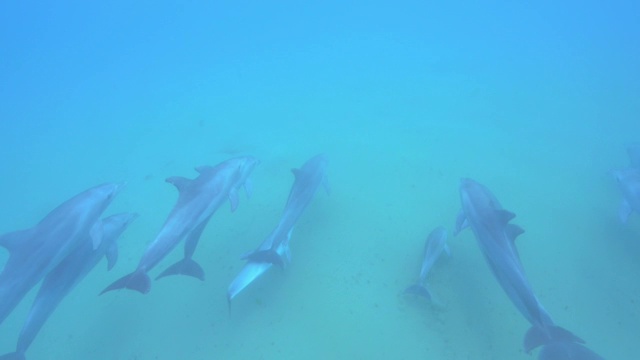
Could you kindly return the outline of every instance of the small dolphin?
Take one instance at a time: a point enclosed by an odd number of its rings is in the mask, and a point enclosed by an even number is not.
[[[86,241],[69,254],[64,260],[45,277],[31,308],[27,319],[20,333],[15,352],[0,356],[0,360],[24,360],[26,352],[44,324],[60,303],[68,294],[97,264],[103,256],[107,257],[109,270],[114,266],[117,260],[117,249],[116,240],[133,221],[137,218],[137,214],[124,213],[105,218],[102,222],[103,232],[103,238],[97,249],[93,249],[91,242]]]
[[[443,252],[450,256],[450,251],[446,242],[447,238],[447,231],[444,227],[439,226],[430,233],[425,242],[423,260],[419,278],[416,284],[407,287],[404,291],[405,294],[413,294],[421,296],[431,300],[432,296],[426,284],[426,279],[428,274],[435,263],[439,259]]]
[[[147,273],[152,269],[178,245],[180,241],[186,238],[184,259],[168,268],[161,276],[176,274],[187,275],[202,279],[204,275],[201,267],[191,258],[201,234],[208,221],[218,208],[229,198],[233,212],[238,206],[238,189],[243,186],[249,191],[250,185],[248,177],[258,163],[257,159],[250,157],[236,157],[223,162],[214,167],[206,166],[196,168],[200,175],[192,180],[181,177],[170,177],[166,181],[175,185],[179,192],[179,198],[160,231],[152,243],[148,246],[135,271],[117,280],[102,291],[101,294],[110,291],[123,288],[135,290],[143,294],[149,293],[151,286],[151,281]]]
[[[524,340],[525,351],[529,352],[539,346],[548,346],[544,352],[544,360],[578,359],[583,360],[595,360],[601,358],[597,355],[589,357],[572,358],[561,357],[560,347],[570,352],[581,353],[583,340],[566,330],[554,324],[550,316],[536,297],[526,276],[515,245],[515,239],[525,231],[519,226],[509,223],[516,215],[504,209],[496,197],[483,185],[470,179],[462,179],[460,187],[460,195],[462,206],[462,210],[456,223],[456,232],[467,226],[471,228],[474,234],[487,263],[495,277],[512,302],[520,312],[530,323],[532,327],[527,333]]]
[[[124,183],[108,183],[91,188],[68,200],[52,211],[33,228],[6,234],[0,237],[0,245],[6,248],[10,254],[9,258],[0,275],[0,323],[4,321],[10,313],[30,289],[34,286],[76,248],[86,242],[90,242],[93,248],[97,248],[102,239],[102,223],[99,218],[103,212],[123,187]]]

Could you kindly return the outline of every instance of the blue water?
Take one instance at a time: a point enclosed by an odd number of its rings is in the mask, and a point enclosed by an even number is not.
[[[441,307],[399,294],[418,276],[424,237],[439,224],[452,228],[459,207],[458,178],[471,177],[488,186],[527,232],[517,240],[520,256],[536,294],[557,323],[586,339],[588,346],[608,359],[636,359],[640,331],[640,215],[624,226],[616,219],[620,196],[608,171],[626,165],[625,145],[640,140],[640,2],[615,1],[525,2],[443,2],[179,2],[4,2],[0,4],[0,233],[31,227],[62,201],[97,183],[126,180],[129,185],[106,212],[136,211],[142,215],[120,239],[120,261],[109,274],[101,263],[62,303],[26,354],[31,359],[533,359],[520,349],[528,325],[493,278],[470,231],[450,239],[452,257],[437,264],[428,279]],[[175,203],[176,190],[163,179],[175,175],[195,177],[194,166],[217,163],[237,154],[251,154],[262,160],[252,177],[255,191],[249,200],[243,195],[234,214],[226,205],[213,216],[195,255],[206,271],[206,282],[177,276],[155,282],[149,295],[123,291],[96,296],[106,285],[133,269]],[[330,196],[319,192],[291,236],[293,262],[285,272],[275,268],[237,297],[229,313],[225,290],[243,264],[238,256],[257,247],[276,224],[294,178],[289,171],[320,151],[329,157]],[[33,298],[33,291],[0,327],[0,354],[12,350]],[[152,275],[179,259],[183,251],[176,249]]]

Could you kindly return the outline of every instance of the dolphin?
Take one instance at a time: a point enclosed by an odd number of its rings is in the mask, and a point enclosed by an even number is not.
[[[544,346],[545,350],[541,354],[539,359],[550,360],[572,359],[579,360],[594,360],[602,358],[589,350],[589,356],[577,349],[582,349],[584,341],[568,331],[554,324],[553,320],[536,297],[526,276],[515,245],[515,239],[525,231],[518,226],[510,223],[516,214],[502,208],[497,198],[483,185],[471,179],[466,178],[461,180],[459,191],[462,205],[462,210],[456,222],[456,233],[466,227],[470,227],[474,234],[487,263],[498,282],[516,307],[532,326],[525,336],[524,345],[525,350],[529,352],[539,346]],[[580,357],[563,357],[561,347],[565,353],[581,353]]]
[[[102,241],[95,250],[90,242],[86,241],[76,248],[45,277],[31,308],[27,319],[20,333],[15,352],[0,356],[0,360],[24,360],[26,352],[44,324],[60,303],[79,282],[96,266],[104,255],[108,259],[108,271],[116,264],[118,254],[116,240],[124,231],[139,215],[131,213],[122,213],[124,214],[113,215],[102,220],[103,234]]]
[[[275,228],[260,245],[256,250],[243,256],[247,262],[240,272],[228,287],[227,296],[229,304],[233,298],[275,264],[283,267],[290,262],[291,258],[289,246],[291,234],[298,219],[304,210],[311,201],[321,183],[329,193],[329,189],[326,174],[328,162],[324,155],[319,154],[306,161],[301,168],[292,170],[295,178],[286,204],[279,222]]]
[[[231,210],[235,211],[238,205],[238,189],[243,186],[250,194],[250,183],[248,177],[258,163],[256,158],[247,156],[229,159],[215,166],[202,166],[195,169],[200,175],[193,180],[175,176],[166,180],[177,188],[179,192],[178,200],[155,239],[147,247],[135,271],[117,280],[102,291],[101,294],[113,290],[125,288],[134,290],[144,294],[150,292],[151,282],[147,272],[154,268],[162,259],[178,245],[180,241],[186,238],[184,259],[168,268],[161,276],[176,274],[182,274],[200,278],[205,277],[200,265],[193,260],[192,256],[200,236],[209,219],[228,198],[231,204]]]
[[[640,213],[640,168],[626,168],[624,169],[612,171],[623,195],[623,200],[619,210],[619,217],[622,222],[626,223],[631,213],[634,212]]]
[[[407,287],[404,291],[405,294],[413,294],[421,296],[431,300],[432,296],[426,284],[426,279],[428,274],[435,263],[439,259],[443,252],[450,256],[450,251],[446,242],[447,236],[447,231],[443,226],[439,226],[432,231],[426,239],[423,254],[423,260],[419,278],[416,284]]]
[[[328,161],[324,154],[320,154],[313,157],[303,164],[300,169],[292,169],[295,179],[280,220],[276,228],[270,235],[270,247],[266,249],[259,249],[244,256],[243,259],[258,262],[269,262],[284,267],[287,265],[287,260],[289,252],[288,247],[282,244],[288,242],[290,232],[293,228],[299,218],[313,198],[319,186],[323,185],[328,194],[330,192],[326,172]],[[279,254],[278,248],[282,248]]]
[[[0,245],[6,248],[9,252],[9,258],[0,275],[0,323],[2,323],[29,290],[34,286],[76,248],[84,243],[89,242],[93,248],[97,248],[101,241],[103,231],[100,217],[103,212],[123,187],[125,183],[109,183],[93,187],[77,195],[63,203],[53,210],[34,227],[29,229],[8,233],[0,237]]]

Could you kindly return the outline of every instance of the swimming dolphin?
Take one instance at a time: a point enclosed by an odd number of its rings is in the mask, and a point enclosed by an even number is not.
[[[192,180],[181,177],[170,177],[166,181],[175,185],[179,192],[178,200],[155,239],[147,248],[140,261],[135,271],[119,279],[103,290],[101,294],[113,290],[125,288],[135,290],[143,294],[149,293],[151,286],[150,279],[147,272],[154,268],[162,259],[178,245],[180,241],[186,238],[184,259],[168,268],[162,275],[181,274],[202,278],[204,273],[201,267],[191,257],[201,234],[207,222],[216,210],[229,198],[233,212],[238,206],[238,189],[243,186],[250,189],[250,183],[248,177],[258,162],[254,157],[237,157],[225,161],[213,167],[205,166],[196,168],[200,175]]]
[[[259,249],[243,257],[244,259],[256,262],[269,262],[284,267],[287,265],[287,256],[282,256],[289,253],[288,246],[283,247],[283,243],[288,242],[288,237],[296,222],[313,198],[319,186],[322,184],[327,192],[329,192],[328,182],[326,176],[326,169],[328,164],[328,160],[322,153],[313,157],[303,164],[300,169],[292,169],[295,179],[279,223],[270,236],[270,240],[271,246],[267,249]],[[280,254],[278,248],[282,248]]]
[[[415,294],[431,300],[432,298],[431,294],[426,284],[426,278],[429,272],[437,260],[439,259],[443,252],[450,256],[450,251],[446,242],[447,236],[447,231],[444,227],[439,226],[430,233],[425,243],[423,254],[423,259],[419,279],[417,283],[408,287],[404,291],[404,293]]]
[[[630,215],[634,211],[640,214],[640,168],[624,168],[626,169],[616,170],[612,172],[623,194],[623,200],[619,210],[619,215],[620,219],[623,223],[627,222]]]
[[[116,240],[121,235],[131,222],[137,218],[137,214],[124,213],[108,217],[102,220],[103,236],[98,248],[94,249],[90,241],[85,241],[73,251],[45,277],[31,308],[27,319],[20,333],[15,352],[0,356],[0,360],[24,360],[26,352],[44,324],[60,303],[77,284],[96,266],[103,256],[107,257],[109,270],[114,266],[117,260],[117,249]]]
[[[318,187],[322,184],[327,192],[329,191],[326,175],[326,169],[328,162],[325,156],[321,154],[311,158],[299,169],[292,169],[295,179],[279,223],[275,228],[256,250],[242,257],[247,262],[240,272],[228,287],[227,298],[230,304],[231,300],[247,286],[269,269],[274,263],[283,267],[290,262],[291,257],[289,247],[290,237],[297,220],[314,196]]]
[[[11,254],[0,275],[0,323],[4,321],[10,313],[30,289],[34,286],[76,248],[86,242],[90,242],[93,248],[99,247],[102,237],[102,223],[99,218],[103,212],[123,187],[124,183],[108,183],[91,188],[77,195],[63,203],[53,210],[34,227],[30,229],[5,234],[0,237],[0,245],[6,248]]]
[[[572,359],[579,360],[594,360],[602,358],[588,349],[588,353],[576,349],[587,349],[581,345],[584,341],[568,331],[554,324],[550,316],[536,297],[526,276],[515,245],[515,239],[525,231],[518,226],[510,223],[516,214],[503,209],[499,201],[486,187],[471,179],[462,179],[460,186],[460,195],[462,206],[462,210],[456,223],[456,232],[466,227],[470,227],[474,234],[486,261],[495,277],[514,305],[533,327],[525,335],[524,348],[528,352],[539,346],[545,346],[546,350],[542,351],[539,359],[550,360]],[[560,348],[568,350],[563,353],[581,353],[580,357],[563,357]]]

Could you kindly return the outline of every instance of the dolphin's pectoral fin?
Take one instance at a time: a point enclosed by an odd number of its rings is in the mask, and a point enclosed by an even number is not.
[[[443,252],[449,257],[451,257],[451,251],[449,245],[445,243],[443,247]]]
[[[233,212],[237,209],[239,201],[238,194],[235,188],[234,188],[232,189],[231,189],[228,196],[230,203],[231,207],[231,211]]]
[[[114,267],[117,262],[118,256],[118,248],[116,242],[112,242],[109,246],[106,251],[105,256],[107,260],[107,264],[108,270],[110,270]]]
[[[161,274],[156,277],[156,280],[171,275],[185,275],[193,277],[198,279],[204,281],[204,272],[201,266],[196,262],[190,258],[185,258],[165,269]]]
[[[251,180],[247,178],[244,182],[243,186],[245,190],[245,195],[246,193],[247,198],[249,198],[252,196],[253,192],[253,185]]]
[[[456,222],[454,232],[454,236],[456,236],[464,229],[468,228],[469,226],[466,216],[463,210],[461,210],[458,215],[456,219]]]
[[[95,250],[99,247],[103,237],[103,222],[101,221],[97,221],[92,227],[90,231],[90,236],[92,241],[93,249],[94,250]]]
[[[631,213],[632,213],[632,209],[630,205],[627,200],[623,200],[619,210],[619,215],[620,221],[624,224],[626,224]]]
[[[331,193],[331,189],[327,176],[324,176],[322,180],[322,185],[325,190],[325,191],[329,196]]]
[[[27,240],[33,233],[33,229],[29,229],[27,230],[23,230],[11,232],[0,236],[0,246],[4,247],[11,253],[15,249],[20,246],[25,244]]]
[[[301,170],[297,168],[292,168],[291,171],[296,179],[297,179],[299,175],[300,177],[301,171]]]

